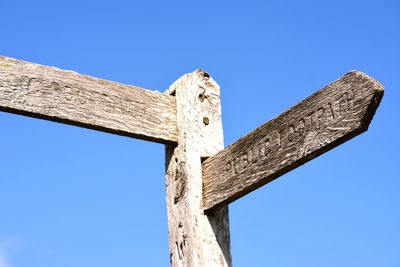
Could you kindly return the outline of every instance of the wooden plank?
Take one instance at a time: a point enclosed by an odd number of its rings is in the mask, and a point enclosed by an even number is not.
[[[205,209],[210,210],[227,204],[271,181],[297,167],[367,130],[370,123],[383,95],[383,86],[363,73],[356,71],[351,71],[344,76],[250,133],[203,163],[203,177],[204,181],[203,204]]]
[[[169,93],[176,96],[177,110],[178,140],[178,146],[166,145],[166,159],[167,199],[169,234],[171,266],[176,267],[182,266],[189,267],[205,266],[222,267],[231,266],[230,243],[228,207],[224,207],[206,215],[202,207],[202,184],[201,159],[211,156],[223,149],[223,137],[221,117],[220,94],[219,87],[208,74],[200,70],[184,76],[174,83],[169,89]]]
[[[162,143],[177,143],[176,110],[175,99],[171,96],[137,87],[99,79],[83,75],[70,71],[66,71],[51,67],[43,66],[5,57],[0,57],[0,111],[2,111],[69,124],[102,131]]]

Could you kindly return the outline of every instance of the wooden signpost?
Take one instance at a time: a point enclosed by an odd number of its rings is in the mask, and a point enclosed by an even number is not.
[[[383,95],[383,86],[365,74],[357,71],[350,72],[224,149],[221,116],[220,91],[219,86],[206,72],[199,70],[181,77],[164,93],[144,89],[90,77],[71,72],[0,56],[0,111],[9,112],[161,143],[166,144],[166,193],[167,199],[171,266],[231,266],[228,204],[246,194],[367,130]]]

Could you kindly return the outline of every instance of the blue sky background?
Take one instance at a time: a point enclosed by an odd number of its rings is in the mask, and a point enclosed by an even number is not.
[[[227,145],[354,68],[365,72],[385,84],[385,96],[368,132],[363,134],[250,194],[230,205],[232,251],[234,266],[317,267],[400,267],[400,160],[398,152],[400,148],[399,104],[400,98],[400,2],[396,0],[272,1],[32,1],[1,0],[0,5],[0,54],[24,60],[76,71],[93,76],[162,91],[182,75],[198,68],[207,70],[221,86],[225,140]],[[0,267],[52,267],[169,266],[169,255],[165,198],[164,149],[162,145],[0,112]]]

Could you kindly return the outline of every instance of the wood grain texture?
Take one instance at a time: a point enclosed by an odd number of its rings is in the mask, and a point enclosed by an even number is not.
[[[172,85],[168,92],[176,97],[177,108],[178,146],[166,145],[166,182],[170,251],[171,266],[176,267],[180,266],[191,267],[205,266],[210,267],[231,266],[230,243],[228,207],[224,207],[206,215],[202,207],[202,183],[201,160],[214,154],[223,149],[223,136],[221,118],[220,93],[219,87],[205,71],[198,70],[181,78]]]
[[[90,77],[73,72],[26,62],[5,57],[0,57],[0,111],[7,112],[74,125],[121,135],[163,143],[173,144],[177,142],[176,110],[175,101],[173,97],[155,91],[151,91],[136,87]]]
[[[261,126],[203,163],[203,176],[204,182],[203,193],[204,209],[211,210],[227,204],[269,182],[359,134],[366,131],[383,95],[383,86],[373,79],[358,71],[351,71],[338,80],[327,86],[288,110],[274,119]]]

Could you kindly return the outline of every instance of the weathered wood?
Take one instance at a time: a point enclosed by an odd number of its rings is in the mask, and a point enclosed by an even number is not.
[[[51,67],[43,66],[5,57],[0,57],[0,111],[9,112],[83,127],[162,143],[176,143],[177,139],[176,114],[175,99],[171,96],[137,87],[99,79]]]
[[[217,154],[203,162],[203,177],[204,181],[203,194],[203,204],[205,209],[211,210],[229,203],[269,182],[359,134],[366,131],[383,95],[383,86],[363,73],[356,71],[351,71],[344,76],[293,107],[276,118],[266,123]]]
[[[212,213],[205,215],[202,206],[202,183],[201,160],[214,154],[223,149],[223,138],[219,87],[208,74],[200,70],[182,77],[171,86],[168,92],[176,97],[177,108],[178,146],[166,146],[167,200],[171,267],[183,266],[188,267],[208,266],[212,267],[231,266],[230,243],[228,207],[217,209]]]

